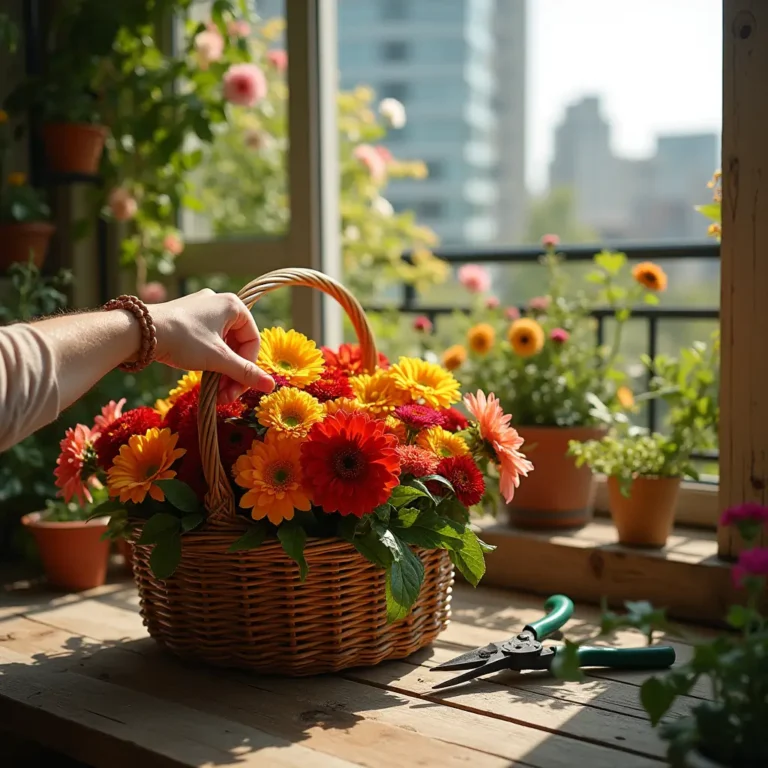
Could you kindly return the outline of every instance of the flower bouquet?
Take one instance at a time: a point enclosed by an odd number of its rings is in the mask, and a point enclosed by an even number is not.
[[[188,372],[164,401],[122,413],[123,402],[108,405],[93,430],[80,426],[65,438],[57,474],[64,495],[88,497],[90,484],[105,484],[111,499],[94,510],[94,515],[110,514],[112,536],[130,535],[143,615],[151,635],[176,652],[215,663],[306,675],[408,655],[435,638],[447,620],[453,565],[475,586],[485,572],[484,554],[492,549],[480,541],[469,522],[470,510],[486,492],[482,470],[492,463],[509,495],[533,467],[519,451],[522,442],[493,395],[468,395],[463,399],[471,421],[453,407],[461,398],[457,379],[439,365],[408,357],[392,364],[376,353],[366,320],[356,300],[329,279],[309,270],[282,270],[250,284],[240,295],[247,303],[283,283],[317,286],[339,299],[352,318],[362,344],[331,350],[319,347],[296,330],[264,329],[257,364],[273,375],[277,387],[270,394],[249,390],[233,403],[217,406],[217,376]]]

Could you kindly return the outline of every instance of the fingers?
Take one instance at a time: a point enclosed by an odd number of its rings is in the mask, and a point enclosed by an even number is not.
[[[255,322],[250,312],[242,302],[235,297],[237,304],[237,313],[225,333],[225,340],[228,346],[236,352],[240,357],[253,361],[257,359],[260,346],[260,335]]]
[[[266,373],[249,360],[242,357],[227,346],[222,345],[218,356],[212,362],[211,369],[223,375],[220,385],[220,401],[225,403],[232,402],[248,388],[263,392],[272,392],[275,386],[274,380]]]

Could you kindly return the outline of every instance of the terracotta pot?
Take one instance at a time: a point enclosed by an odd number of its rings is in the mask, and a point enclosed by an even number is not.
[[[43,140],[50,170],[60,173],[71,173],[93,175],[98,173],[108,129],[103,126],[84,123],[46,123],[42,130]]]
[[[613,476],[607,479],[610,512],[618,533],[620,543],[634,546],[661,547],[665,546],[673,526],[676,505],[681,479],[673,477],[637,477],[632,481],[629,497],[622,496],[618,479]]]
[[[133,552],[131,543],[125,539],[117,539],[117,547],[119,554],[123,557],[125,570],[132,575],[133,572]]]
[[[512,502],[507,506],[510,522],[517,527],[531,529],[577,528],[589,522],[592,516],[595,491],[594,475],[588,467],[576,467],[575,460],[566,454],[570,440],[582,441],[601,438],[607,433],[604,427],[548,427],[530,426],[517,429],[525,441],[523,450],[534,465],[534,470],[527,478],[523,478]]]
[[[54,226],[47,222],[21,222],[0,223],[0,271],[6,271],[12,263],[28,263],[31,255],[33,262],[38,269],[42,268],[47,252],[50,240],[55,230]]]
[[[22,517],[22,522],[32,533],[38,547],[48,580],[52,587],[68,591],[80,591],[89,589],[105,584],[110,547],[110,542],[101,538],[107,529],[108,518],[98,518],[90,521],[48,522],[43,519],[41,513],[33,513]]]

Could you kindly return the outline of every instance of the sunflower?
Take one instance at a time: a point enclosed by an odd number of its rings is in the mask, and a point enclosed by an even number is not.
[[[628,410],[634,407],[635,403],[633,392],[628,386],[622,386],[617,389],[616,395],[621,407]]]
[[[350,380],[351,385],[357,400],[368,407],[365,409],[375,415],[392,413],[396,407],[403,404],[405,400],[405,396],[396,386],[391,376],[385,371],[380,370],[373,374],[361,374]]]
[[[177,473],[169,468],[187,452],[183,449],[177,449],[176,444],[179,436],[166,428],[162,429],[153,426],[144,435],[132,435],[127,444],[122,446],[107,475],[107,485],[110,496],[118,496],[121,503],[130,501],[136,504],[143,502],[147,495],[159,502],[165,501],[165,494],[155,481],[174,478]]]
[[[449,372],[457,369],[466,362],[467,356],[466,349],[461,345],[456,344],[448,348],[443,352],[442,359],[442,364]]]
[[[398,364],[392,366],[390,374],[397,388],[407,395],[410,401],[427,405],[438,408],[446,408],[460,399],[459,384],[452,374],[440,366],[417,358],[411,358],[401,357]]]
[[[290,385],[304,387],[321,378],[323,371],[323,355],[313,342],[304,335],[293,330],[286,331],[281,328],[271,328],[263,331],[261,337],[261,348],[256,362],[263,369],[272,374],[278,374],[285,378]]]
[[[295,510],[308,511],[311,507],[311,501],[303,487],[301,456],[302,441],[297,439],[279,439],[275,433],[269,431],[264,442],[255,441],[247,452],[238,459],[234,467],[235,483],[246,490],[240,502],[240,507],[251,510],[251,517],[255,520],[266,518],[275,525],[293,518]]]
[[[652,262],[644,262],[636,265],[632,270],[632,276],[637,282],[648,290],[657,292],[666,290],[667,284],[667,276],[661,267]]]
[[[530,357],[539,353],[543,349],[545,338],[544,330],[538,322],[530,318],[521,318],[512,323],[508,332],[508,339],[515,352],[521,357]]]
[[[479,323],[471,328],[468,332],[467,337],[467,341],[470,349],[474,352],[483,355],[487,354],[490,350],[495,340],[495,330],[489,323]]]
[[[446,430],[442,427],[437,426],[425,430],[419,434],[416,440],[417,445],[429,451],[438,457],[442,458],[459,456],[469,454],[469,449],[463,438]]]
[[[278,438],[305,438],[314,424],[322,420],[324,416],[324,409],[317,399],[306,392],[294,388],[286,387],[273,392],[262,399],[256,412],[257,419],[261,425],[277,433]]]

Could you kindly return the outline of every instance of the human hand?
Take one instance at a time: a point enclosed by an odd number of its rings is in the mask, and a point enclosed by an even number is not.
[[[274,388],[274,380],[254,363],[259,353],[260,337],[255,321],[243,302],[233,293],[218,294],[207,288],[196,293],[168,302],[152,305],[150,310],[157,332],[156,360],[174,368],[217,372],[222,374],[219,386],[219,401],[226,403],[234,401],[248,388],[270,393]]]

